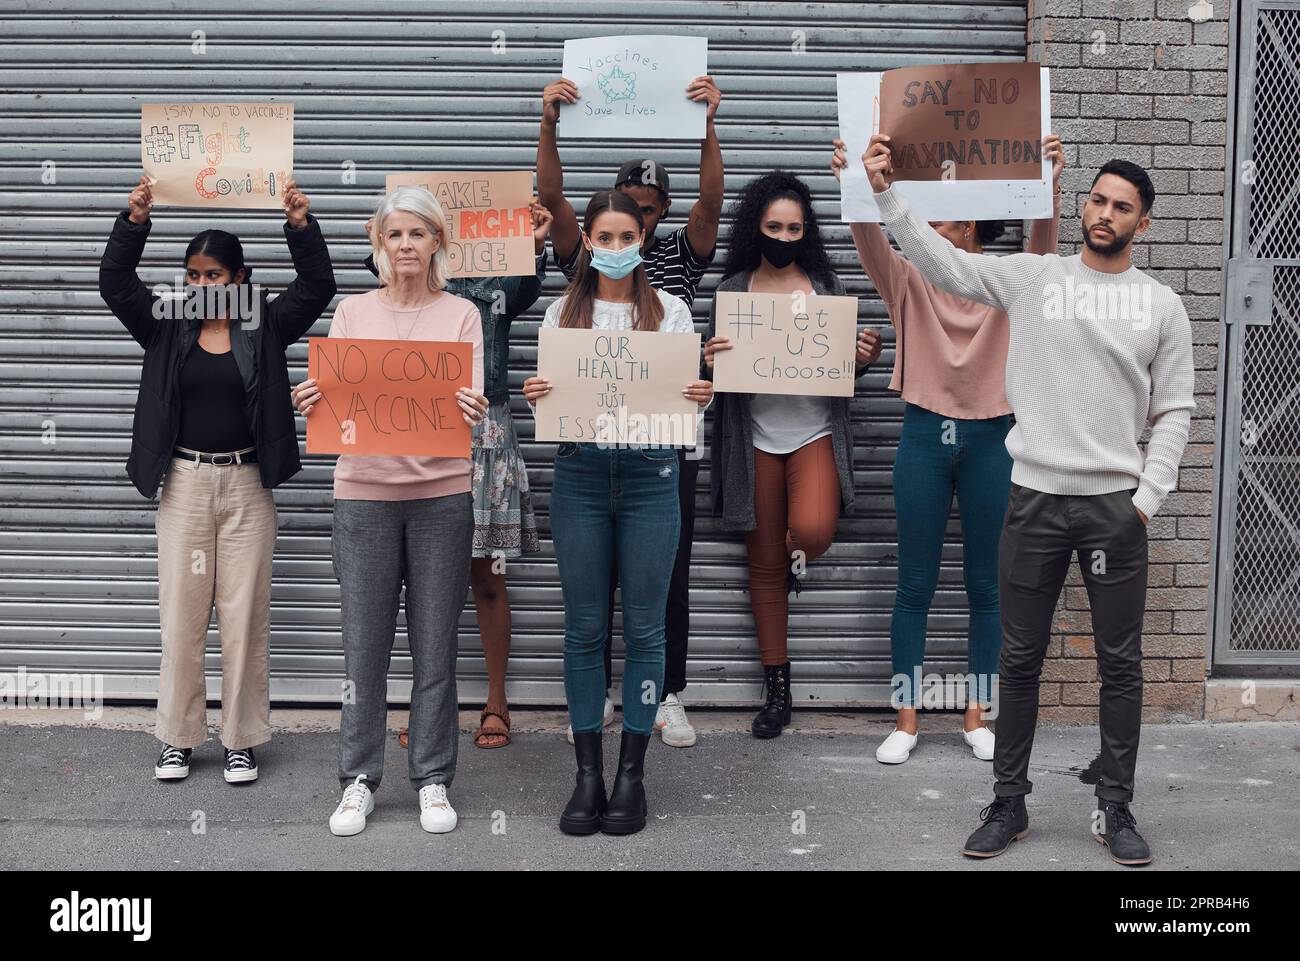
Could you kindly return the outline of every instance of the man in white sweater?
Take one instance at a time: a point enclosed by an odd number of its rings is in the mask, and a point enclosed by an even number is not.
[[[1054,613],[1072,555],[1077,554],[1090,601],[1099,674],[1101,749],[1093,834],[1121,864],[1147,864],[1152,858],[1130,811],[1141,722],[1142,694],[1141,634],[1147,579],[1147,523],[1174,488],[1194,406],[1190,323],[1179,296],[1131,264],[1133,240],[1148,229],[1155,192],[1145,170],[1127,161],[1112,160],[1100,169],[1081,211],[1085,249],[1076,256],[1018,254],[1002,257],[968,253],[953,246],[913,214],[907,201],[885,180],[892,169],[888,136],[874,135],[863,159],[881,214],[905,256],[936,286],[1007,311],[1010,323],[1005,390],[1016,420],[1005,442],[1013,459],[1012,492],[999,547],[999,586],[1002,633],[994,794],[962,853],[974,857],[994,857],[1027,833],[1028,768],[1037,719],[1039,680]],[[1138,439],[1147,425],[1152,429],[1144,454]]]

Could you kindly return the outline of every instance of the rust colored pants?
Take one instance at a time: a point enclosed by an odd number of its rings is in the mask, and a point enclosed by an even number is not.
[[[754,449],[754,489],[756,528],[747,534],[751,605],[763,666],[781,665],[787,661],[788,592],[787,577],[796,551],[801,551],[804,565],[825,553],[833,541],[840,507],[840,490],[831,437],[827,435],[788,454],[777,455]]]

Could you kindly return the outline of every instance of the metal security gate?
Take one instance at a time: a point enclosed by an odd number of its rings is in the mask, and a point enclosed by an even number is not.
[[[1227,241],[1229,256],[1224,312],[1223,409],[1214,595],[1214,659],[1216,666],[1300,671],[1300,473],[1300,3],[1271,0],[1244,0],[1238,21],[1237,69],[1229,72],[1237,85],[1235,139],[1230,165],[1231,211]]]
[[[156,690],[158,647],[153,512],[124,476],[141,353],[96,295],[97,263],[112,222],[139,174],[138,104],[155,100],[287,100],[296,106],[295,171],[330,244],[342,296],[369,288],[362,223],[389,170],[533,168],[542,86],[559,73],[563,39],[590,35],[683,32],[710,38],[710,68],[725,95],[719,118],[730,200],[753,175],[780,165],[808,178],[849,292],[863,297],[862,319],[887,327],[884,311],[857,263],[827,162],[836,124],[834,73],[940,60],[1024,59],[1026,15],[1024,1],[948,3],[666,2],[662,0],[438,3],[421,0],[323,0],[270,7],[247,0],[207,3],[10,0],[0,15],[0,208],[6,212],[0,240],[0,399],[5,425],[0,473],[0,670],[103,672],[110,695],[147,697]],[[844,704],[885,704],[889,678],[888,627],[896,570],[890,472],[901,423],[901,403],[888,392],[889,347],[854,406],[858,500],[830,553],[810,569],[810,588],[792,602],[791,647],[798,695]],[[276,492],[280,521],[272,616],[272,694],[279,702],[335,700],[342,671],[336,585],[329,560],[331,458],[310,457],[301,474]],[[692,593],[691,703],[747,703],[757,696],[760,671],[748,607],[743,543],[722,535],[709,510],[707,462],[701,472]],[[514,626],[509,692],[516,703],[561,703],[562,606],[546,519],[554,444],[534,444],[526,405],[516,392],[514,406],[543,526],[544,552],[508,567]],[[163,208],[157,214],[141,273],[149,283],[170,278],[189,237],[218,224],[239,234],[262,282],[276,291],[290,279],[278,215]],[[609,184],[619,161],[651,152],[668,166],[677,190],[668,226],[680,226],[698,188],[696,145],[562,144],[568,194],[575,200]],[[955,521],[931,625],[931,668],[964,671],[966,615]],[[510,370],[515,389],[535,367],[537,321],[562,284],[553,270],[540,302],[515,329]],[[459,669],[465,701],[484,696],[485,674],[472,603],[461,620]],[[405,637],[398,637],[392,693],[399,700],[409,693]],[[212,627],[207,662],[212,693],[219,677],[219,637]],[[719,270],[708,275],[694,311],[703,322]],[[291,377],[305,376],[305,345],[290,351]]]

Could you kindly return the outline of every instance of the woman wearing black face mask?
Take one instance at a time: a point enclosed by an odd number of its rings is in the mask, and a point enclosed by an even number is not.
[[[755,738],[777,737],[791,720],[790,665],[787,654],[788,595],[806,564],[827,551],[833,539],[839,514],[853,502],[852,435],[849,419],[849,398],[725,393],[714,395],[717,409],[713,438],[711,478],[715,512],[721,512],[724,529],[745,532],[749,558],[751,604],[765,676],[767,700],[751,726]],[[832,269],[822,243],[808,187],[791,174],[777,170],[750,183],[733,209],[733,224],[721,291],[842,295],[845,291]],[[857,377],[880,355],[880,337],[876,331],[863,328],[857,340]],[[729,338],[716,336],[716,300],[703,356],[711,375],[715,352],[731,348]]]

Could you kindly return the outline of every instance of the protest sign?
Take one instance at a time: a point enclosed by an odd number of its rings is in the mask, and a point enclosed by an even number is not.
[[[924,220],[981,219],[1038,219],[1052,216],[1051,160],[1042,157],[1038,163],[1038,179],[962,179],[959,173],[951,179],[895,181],[892,188],[909,200],[917,216]],[[837,74],[837,85],[840,138],[845,142],[848,166],[840,175],[842,222],[881,222],[874,195],[860,160],[873,133],[882,132],[881,72]],[[1050,98],[1050,77],[1048,69],[1028,64],[1039,70],[1038,97],[1038,142],[1051,131]],[[947,169],[956,170],[956,163]]]
[[[716,335],[731,339],[732,347],[714,354],[714,385],[715,391],[812,396],[853,396],[856,360],[857,297],[717,291],[716,296]]]
[[[461,387],[473,387],[473,345],[467,342],[444,342],[315,337],[308,340],[308,377],[316,379],[322,396],[307,420],[307,453],[470,457],[471,430],[464,420],[454,394]]]
[[[293,103],[158,103],[141,105],[141,156],[144,173],[151,178],[154,203],[191,207],[281,209],[285,183],[293,174]]]
[[[705,137],[707,102],[688,100],[685,90],[696,77],[707,75],[707,38],[651,35],[647,36],[618,36],[566,40],[564,47],[562,75],[577,86],[580,99],[574,104],[561,104],[559,130],[561,138],[665,140],[701,140]]]
[[[535,251],[529,204],[532,197],[532,174],[528,171],[492,171],[488,172],[435,172],[388,174],[385,188],[390,191],[399,186],[418,186],[429,190],[438,201],[447,220],[448,236],[445,241],[452,277],[505,276],[530,276],[536,272]]]
[[[557,328],[543,328],[538,335],[538,375],[550,381],[553,389],[535,405],[536,440],[643,446],[694,446],[699,405],[681,395],[684,386],[699,379],[700,343],[699,334]]]
[[[1040,125],[1039,66],[1033,63],[951,64],[901,68],[882,73],[880,97],[880,131],[890,136],[894,163],[890,181],[983,180],[1035,180],[1041,177],[1042,158]]]

